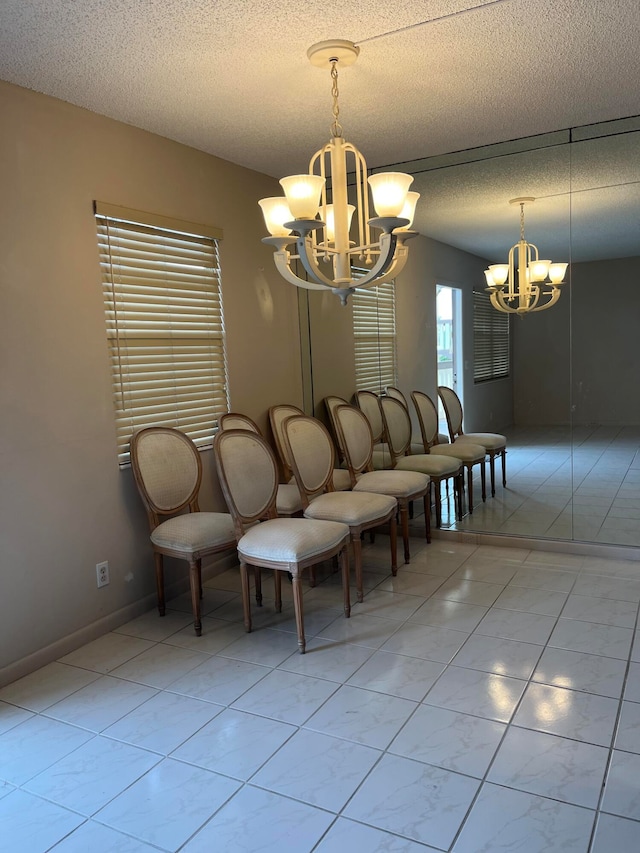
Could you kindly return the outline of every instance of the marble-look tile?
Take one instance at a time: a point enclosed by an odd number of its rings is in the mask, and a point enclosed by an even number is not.
[[[472,634],[462,647],[453,660],[454,665],[524,679],[528,679],[533,671],[543,649],[538,645],[477,634]]]
[[[244,781],[248,780],[297,730],[294,726],[264,717],[230,709],[226,709],[209,723],[203,727],[172,753],[171,757],[192,764]]]
[[[351,677],[347,683],[352,686],[365,688],[369,690],[420,702],[444,670],[443,664],[383,651],[374,653]]]
[[[297,639],[290,633],[267,628],[246,634],[225,647],[220,653],[221,656],[272,667],[277,666],[297,650]]]
[[[34,716],[14,727],[0,736],[0,778],[17,786],[23,785],[27,781],[91,739],[92,735],[88,732],[70,725],[42,717]]]
[[[315,853],[345,853],[345,851],[360,851],[368,853],[427,853],[436,849],[422,844],[418,844],[410,840],[340,817],[329,830],[320,843],[315,849]]]
[[[434,847],[447,850],[451,844],[478,789],[479,781],[446,770],[397,756],[385,755],[363,783],[344,811],[345,816]]]
[[[636,603],[640,602],[640,580],[635,580],[593,575],[582,575],[576,582],[573,592],[576,594]]]
[[[477,634],[516,640],[529,643],[542,645],[547,642],[556,623],[556,618],[542,615],[510,610],[506,610],[493,607],[488,612],[476,629]]]
[[[341,617],[335,619],[317,634],[320,637],[333,640],[342,643],[350,643],[377,649],[402,625],[402,621],[371,616],[361,613],[355,613],[348,619]]]
[[[396,577],[390,576],[377,585],[376,589],[382,591],[419,596],[426,598],[433,594],[443,583],[443,579],[441,576],[415,572],[409,570],[405,567]]]
[[[631,654],[631,660],[633,661],[640,662],[640,630],[634,630],[634,639]]]
[[[558,616],[567,600],[567,594],[544,589],[534,589],[525,587],[509,586],[501,594],[495,602],[496,608],[526,612],[549,616]]]
[[[526,567],[526,566],[517,571],[511,580],[510,585],[514,586],[538,589],[545,589],[560,592],[569,593],[573,588],[578,576],[577,572],[573,571],[565,571],[558,569],[543,568],[535,566]]]
[[[162,689],[167,687],[186,673],[208,660],[208,656],[200,653],[164,644],[157,644],[126,663],[113,670],[111,674],[116,677]]]
[[[455,844],[452,853],[505,853],[516,850],[520,853],[549,853],[562,850],[566,853],[587,853],[594,816],[594,812],[572,805],[487,783],[483,787]],[[614,848],[610,848],[608,853],[613,853]]]
[[[298,853],[310,853],[335,818],[327,812],[282,796],[246,785],[182,848],[182,853],[211,853],[215,850],[239,853],[255,853],[258,842],[260,853],[282,853],[289,850]]]
[[[303,729],[294,735],[258,772],[251,780],[252,784],[330,811],[338,813],[343,807],[382,754],[379,750]]]
[[[634,702],[624,701],[622,705],[619,723],[614,745],[617,749],[635,753],[640,753],[640,704]]]
[[[509,721],[526,686],[526,682],[522,680],[450,665],[427,695],[424,703],[464,713],[472,711],[474,715],[501,722]]]
[[[151,647],[154,642],[118,633],[112,632],[89,643],[59,659],[58,662],[105,674]]]
[[[0,700],[35,712],[40,712],[97,679],[100,675],[76,667],[54,662],[16,681],[0,690]]]
[[[114,828],[170,851],[176,851],[239,789],[240,783],[204,769],[166,759],[105,806],[95,818]]]
[[[204,662],[172,683],[169,688],[170,692],[178,693],[222,705],[228,705],[268,674],[271,670],[266,667],[220,657],[208,657]]]
[[[52,706],[43,713],[49,717],[99,733],[157,693],[154,688],[108,676],[102,676],[95,681]]]
[[[389,746],[388,752],[417,760],[471,776],[483,777],[506,729],[503,724],[434,706],[422,705],[415,712]]]
[[[51,849],[52,853],[87,853],[87,851],[94,851],[94,853],[153,853],[158,849],[145,844],[141,841],[122,834],[108,827],[93,821],[88,820],[58,844]]]
[[[638,604],[634,602],[572,594],[568,599],[562,614],[563,618],[568,618],[629,628],[634,628],[638,608]]]
[[[533,681],[614,698],[620,697],[625,675],[626,663],[622,660],[558,648],[545,648],[533,676]]]
[[[633,633],[631,629],[563,618],[561,616],[549,640],[549,646],[595,655],[599,655],[626,660],[629,654]]]
[[[48,850],[82,823],[84,819],[80,816],[49,802],[19,790],[15,790],[0,800],[0,853],[35,853]]]
[[[193,615],[168,609],[164,617],[159,616],[157,609],[153,609],[144,614],[117,628],[114,632],[156,642],[161,642],[175,632],[183,629],[188,625],[193,625]]]
[[[169,754],[221,711],[223,707],[176,693],[162,692],[148,700],[107,728],[103,733],[107,737],[165,755]]]
[[[358,645],[316,637],[309,640],[306,647],[306,654],[301,655],[296,651],[280,665],[278,669],[336,682],[343,683],[366,662],[373,653],[373,649]],[[352,620],[342,620],[347,623]]]
[[[421,625],[407,622],[383,645],[382,650],[416,657],[442,663],[448,663],[458,651],[469,635],[464,632],[452,630],[448,628]]]
[[[613,751],[605,788],[604,796],[601,807],[603,811],[636,820],[640,820],[640,755],[633,753],[617,750]]]
[[[582,568],[585,559],[583,556],[549,551],[531,551],[529,555],[524,562],[524,567],[536,566],[553,567],[557,567],[561,569],[571,569],[577,571]],[[571,496],[570,489],[566,494],[567,498]]]
[[[630,661],[629,668],[624,693],[624,699],[635,702],[640,702],[640,663]]]
[[[605,748],[544,733],[512,727],[507,732],[487,777],[489,781],[512,788],[589,808],[595,808],[598,802],[609,751]]]
[[[474,571],[470,569],[461,569],[452,577],[448,580],[434,593],[433,598],[442,599],[480,606],[491,606],[504,589],[504,584],[500,582],[485,582],[481,578],[487,576],[494,577],[498,575],[497,568],[490,572],[489,568],[475,570],[475,575],[480,575],[480,578],[466,576]],[[513,570],[508,569],[503,577],[510,578]]]
[[[24,722],[32,717],[33,713],[23,708],[4,702],[0,702],[0,735],[12,728]]]
[[[417,706],[415,702],[344,685],[307,721],[305,728],[380,749],[385,749]]]
[[[632,820],[606,814],[600,813],[597,820],[594,838],[590,853],[626,853],[637,849],[640,832],[640,823]]]
[[[352,603],[352,615],[366,614],[393,620],[406,620],[425,600],[418,596],[401,594],[374,589],[365,595],[363,603]]]
[[[515,725],[607,747],[611,745],[618,708],[618,701],[610,698],[563,688],[538,684],[529,684],[513,721]]]
[[[191,624],[166,638],[165,644],[173,645],[203,653],[213,655],[240,638],[245,634],[243,625],[238,624],[211,617],[202,617],[202,635],[197,637]]]
[[[338,688],[337,683],[281,670],[274,670],[233,703],[234,708],[296,725],[302,725]]]
[[[131,746],[97,736],[30,780],[24,787],[28,791],[85,815],[90,816],[139,778],[160,760],[159,756]]]
[[[409,621],[424,625],[439,626],[471,633],[483,617],[487,612],[487,607],[444,599],[429,599],[410,617]]]
[[[304,629],[307,640],[315,636],[322,635],[324,630],[335,621],[336,627],[340,623],[349,623],[353,617],[349,620],[345,619],[343,608],[336,608],[325,605],[321,602],[312,602],[305,599],[304,606]],[[297,630],[295,618],[295,612],[292,607],[283,607],[283,619],[274,627],[278,630],[296,634]],[[352,603],[357,599],[354,591],[351,599]]]
[[[202,616],[208,615],[229,602],[240,597],[238,593],[227,590],[218,589],[208,586],[208,582],[203,583],[203,596],[200,603]],[[184,593],[171,599],[167,600],[166,605],[167,609],[181,611],[192,615],[192,603],[190,590]]]

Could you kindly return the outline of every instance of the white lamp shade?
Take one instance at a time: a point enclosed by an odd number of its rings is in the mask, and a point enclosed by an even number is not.
[[[407,198],[409,187],[413,180],[413,176],[402,173],[390,172],[371,175],[368,179],[373,197],[373,203],[378,217],[398,217],[402,211]]]
[[[535,260],[530,263],[529,271],[530,269],[530,282],[541,282],[545,280],[547,276],[551,262],[550,260]]]
[[[502,285],[506,282],[509,272],[509,266],[505,264],[494,264],[489,266],[489,271],[496,285]]]
[[[559,284],[563,282],[564,277],[568,264],[566,263],[552,263],[549,268],[548,274],[552,284]]]
[[[496,283],[490,270],[488,269],[484,271],[484,272],[487,284],[490,287],[495,287]]]
[[[326,206],[326,238],[328,242],[335,242],[335,228],[334,207],[333,203]],[[350,229],[353,215],[355,211],[355,205],[347,204],[347,229]]]
[[[409,224],[395,230],[399,231],[406,231],[410,229],[413,223],[417,202],[420,197],[420,193],[411,191],[407,193],[405,203],[400,214],[401,218],[409,219]]]
[[[272,236],[276,237],[289,236],[292,232],[284,227],[284,223],[292,221],[293,217],[285,198],[283,197],[270,197],[259,200],[259,204],[262,210],[267,229]]]
[[[320,201],[320,195],[325,182],[324,178],[318,175],[306,174],[302,175],[295,175],[282,178],[280,182],[284,190],[289,208],[294,219],[314,219],[318,212]]]

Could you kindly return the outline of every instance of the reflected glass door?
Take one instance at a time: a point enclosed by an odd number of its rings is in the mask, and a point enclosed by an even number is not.
[[[462,401],[462,383],[458,381],[459,367],[462,362],[461,343],[462,339],[461,330],[461,306],[460,291],[452,287],[438,284],[436,288],[437,353],[437,383],[454,389]],[[439,420],[439,431],[448,434],[447,422],[442,405],[438,400]]]

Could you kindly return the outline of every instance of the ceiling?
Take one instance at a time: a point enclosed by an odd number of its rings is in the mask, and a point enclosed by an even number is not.
[[[640,17],[637,0],[387,0],[310,0],[306,2],[251,0],[3,0],[0,16],[0,78],[59,98],[276,177],[307,170],[310,155],[328,139],[332,117],[329,74],[308,63],[305,50],[315,41],[345,37],[362,48],[357,64],[340,72],[340,118],[346,137],[364,152],[372,168],[640,114]],[[541,199],[527,214],[529,240],[540,241],[540,234],[561,243],[571,215],[572,239],[581,218],[586,236],[575,248],[582,260],[598,252],[638,254],[640,174],[627,163],[640,160],[636,133],[610,141],[603,154],[573,155],[569,170],[569,146],[553,146],[531,152],[417,173],[414,187],[424,194],[416,224],[422,232],[490,258],[518,237],[518,210],[508,207],[509,197],[533,194]],[[634,253],[621,235],[637,227]],[[605,235],[595,212],[607,210]],[[568,189],[582,188],[569,206]]]

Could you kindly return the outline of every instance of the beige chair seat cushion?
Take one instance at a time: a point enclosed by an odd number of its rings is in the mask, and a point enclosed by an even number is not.
[[[474,444],[470,442],[460,442],[456,441],[454,444],[442,445],[436,445],[431,448],[430,455],[435,456],[441,456],[454,457],[468,464],[482,461],[486,455],[486,451],[483,446]]]
[[[460,461],[452,456],[425,454],[419,454],[402,457],[397,461],[395,470],[414,471],[418,471],[433,477],[439,478],[453,475],[457,473],[460,467]]]
[[[324,494],[312,499],[304,514],[306,518],[328,519],[334,521],[340,521],[352,526],[367,524],[395,511],[397,504],[395,498],[385,495],[363,492],[333,492]]]
[[[154,545],[177,552],[182,552],[187,555],[222,546],[228,541],[230,547],[235,546],[235,530],[230,514],[224,513],[198,512],[176,516],[163,522],[151,532],[150,538]]]
[[[490,450],[494,451],[503,449],[506,446],[507,440],[505,436],[499,434],[489,433],[466,433],[457,438],[454,444],[461,442],[467,442],[483,446],[487,451]]]
[[[449,436],[443,433],[438,433],[438,443],[441,444],[447,444],[451,441],[450,440]]]
[[[250,528],[238,542],[238,553],[243,560],[248,563],[255,559],[294,564],[309,559],[338,547],[341,541],[349,535],[349,529],[345,524],[332,521],[319,521],[301,518],[283,519],[271,519]]]
[[[389,495],[409,499],[414,495],[421,496],[428,488],[430,480],[427,475],[413,471],[388,470],[390,471],[376,471],[363,473],[359,478],[353,490],[355,492],[361,491]]]
[[[302,510],[302,502],[299,489],[297,484],[279,484],[277,489],[276,502],[276,508],[278,515],[291,515]]]

